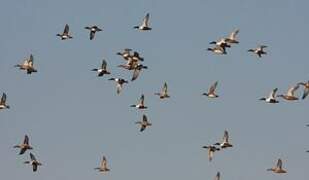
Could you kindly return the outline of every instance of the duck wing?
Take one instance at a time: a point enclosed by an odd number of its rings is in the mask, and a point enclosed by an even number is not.
[[[280,159],[278,159],[277,164],[276,166],[281,169],[282,169],[282,160]]]
[[[4,93],[3,92],[0,103],[1,105],[5,104],[6,100],[6,94]]]
[[[297,85],[290,88],[287,93],[288,96],[294,96],[295,91],[299,88],[299,87],[298,83]]]
[[[212,94],[214,93],[218,83],[218,81],[217,81],[209,88],[209,92],[207,93]]]
[[[69,32],[69,26],[70,25],[66,24],[64,29],[63,34],[68,34]]]
[[[29,138],[26,134],[24,138],[23,144],[25,144],[29,145]]]
[[[149,13],[147,13],[143,20],[142,25],[144,27],[149,27],[149,15],[150,17]]]
[[[274,88],[276,89],[273,89],[269,96],[270,98],[275,99],[276,96],[275,95],[278,89],[279,88]]]

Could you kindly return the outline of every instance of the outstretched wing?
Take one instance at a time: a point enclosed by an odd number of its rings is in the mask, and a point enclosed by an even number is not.
[[[32,161],[36,161],[36,160],[35,156],[31,153],[30,154],[30,158]]]
[[[220,172],[217,172],[216,176],[215,176],[214,180],[220,180]]]
[[[101,166],[103,169],[107,168],[107,161],[105,156],[104,155],[101,162]]]
[[[275,95],[278,89],[279,88],[274,88],[276,89],[273,89],[269,96],[270,97],[273,99],[275,99]]]
[[[4,92],[2,95],[0,104],[3,104],[1,105],[5,104],[6,100],[6,94]]]
[[[228,132],[227,130],[224,131],[223,142],[228,142],[229,137]]]
[[[149,13],[147,13],[143,20],[142,26],[144,27],[148,27],[149,25]]]
[[[308,96],[309,92],[309,88],[305,88],[303,94],[302,99],[304,99]]]
[[[121,94],[120,93],[122,89],[122,84],[118,83],[117,83],[116,87],[117,91],[117,94]]]
[[[29,145],[29,138],[26,134],[24,138],[23,144],[25,144]]]
[[[218,83],[218,81],[217,81],[209,88],[209,92],[208,93],[210,94],[214,93]]]
[[[95,31],[90,31],[90,40],[92,40],[93,39],[95,35]]]
[[[104,58],[102,61],[101,68],[104,70],[106,70],[107,64],[106,60]]]
[[[63,34],[68,34],[69,32],[69,26],[70,25],[66,24],[64,29]]]
[[[295,91],[299,88],[299,87],[298,83],[297,85],[290,88],[287,93],[288,96],[294,96]]]
[[[278,168],[282,169],[282,160],[280,159],[278,159],[277,166]]]
[[[164,94],[167,94],[168,90],[167,87],[168,89],[167,83],[165,81],[163,88],[163,90],[162,90]]]
[[[140,98],[140,104],[143,105],[144,105],[144,94],[142,94]]]
[[[142,122],[143,121],[144,122],[148,122],[147,117],[144,113],[143,116]]]
[[[231,33],[229,37],[229,39],[235,40],[238,33],[239,33],[239,29],[237,29]]]

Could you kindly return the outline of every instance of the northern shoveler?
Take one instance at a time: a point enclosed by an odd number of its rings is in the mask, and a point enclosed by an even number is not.
[[[147,109],[147,106],[144,105],[144,94],[142,94],[139,100],[138,104],[135,105],[131,105],[131,107],[136,107],[138,109]]]
[[[120,78],[111,78],[108,80],[112,80],[116,82],[117,94],[121,94],[120,93],[122,89],[122,87],[124,83],[128,83],[129,82],[124,79]]]
[[[218,81],[217,81],[209,88],[208,93],[204,93],[201,95],[205,95],[210,98],[215,98],[219,97],[216,93],[215,95],[215,91],[218,84]]]
[[[165,82],[162,89],[160,93],[155,93],[155,95],[157,95],[161,98],[159,99],[169,98],[170,97],[168,93],[168,87],[166,82]]]
[[[85,27],[85,29],[90,30],[90,39],[91,41],[94,37],[96,32],[102,31],[102,29],[95,25],[93,26],[89,26]]]
[[[149,15],[150,17],[149,13],[147,13],[143,20],[142,24],[138,26],[134,26],[135,29],[138,29],[142,31],[147,31],[153,29],[149,27]]]
[[[26,134],[24,137],[23,143],[19,144],[20,145],[15,145],[14,148],[19,148],[20,150],[19,155],[21,155],[25,153],[27,149],[28,150],[32,150],[33,148],[33,147],[29,145],[29,138]]]
[[[57,37],[58,35],[61,39],[62,40],[70,39],[73,38],[69,33],[69,26],[70,25],[66,24],[64,30],[62,34],[57,34]]]
[[[38,72],[37,71],[34,67],[33,62],[34,58],[32,54],[31,54],[29,58],[29,59],[24,60],[23,64],[19,64],[15,65],[15,67],[19,67],[19,69],[24,70],[26,70],[28,75],[29,74],[30,74],[34,72]]]
[[[3,93],[0,101],[0,110],[3,109],[8,109],[11,107],[7,104],[6,103],[7,96],[6,93]]]
[[[273,171],[275,173],[287,173],[287,171],[282,168],[282,160],[279,158],[275,167],[267,169],[267,171]]]
[[[278,95],[277,97],[281,97],[286,100],[290,101],[299,100],[297,99],[299,98],[294,95],[296,90],[300,87],[299,86],[297,83],[297,85],[290,88],[289,89],[287,93],[285,94]]]
[[[105,74],[110,74],[110,73],[107,69],[107,63],[105,59],[103,59],[102,62],[101,66],[98,70],[97,68],[91,70],[94,71],[98,72],[98,75],[96,76],[103,76]]]
[[[97,170],[101,172],[106,172],[110,171],[110,170],[107,165],[107,161],[105,156],[104,155],[101,161],[100,166],[93,169]]]
[[[222,149],[230,147],[234,147],[233,146],[229,141],[229,137],[228,132],[226,129],[224,132],[224,135],[221,143],[218,143],[220,142],[213,144],[215,145],[219,145]]]
[[[258,55],[258,57],[260,57],[261,58],[263,54],[267,54],[267,52],[263,50],[268,47],[264,45],[262,45],[254,49],[249,49],[248,52],[252,52]]]
[[[36,160],[35,156],[31,153],[30,152],[30,157],[31,161],[26,161],[23,163],[32,165],[33,169],[33,172],[36,172],[39,165],[40,166],[43,164],[41,163],[40,162]]]
[[[262,100],[268,103],[278,103],[280,102],[276,100],[276,95],[275,95],[278,89],[279,88],[274,88],[276,89],[273,89],[269,96],[267,98],[265,97],[259,99]]]
[[[144,114],[142,118],[142,121],[138,121],[134,124],[140,124],[141,128],[140,127],[140,132],[144,131],[146,128],[147,127],[152,125],[148,120],[147,116]]]

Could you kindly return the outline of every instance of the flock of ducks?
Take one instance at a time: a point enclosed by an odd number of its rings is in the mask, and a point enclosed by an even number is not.
[[[117,66],[129,71],[133,71],[131,82],[137,79],[143,69],[149,68],[140,63],[145,61],[144,60],[137,51],[133,51],[132,49],[127,48],[120,52],[115,53],[121,57],[126,63]],[[267,97],[260,98],[260,100],[270,103],[279,103],[278,98],[282,98],[288,101],[295,101],[299,99],[295,94],[301,85],[304,89],[302,99],[305,99],[309,93],[309,81],[305,82],[300,82],[288,89],[287,93],[285,94],[276,95],[278,88],[274,88]],[[216,54],[227,54],[226,48],[230,48],[234,44],[239,44],[237,37],[239,31],[238,29],[234,31],[227,37],[222,38],[217,41],[209,42],[215,46],[206,49]],[[225,149],[232,148],[233,146],[229,140],[229,134],[226,129],[221,142],[218,142],[202,147],[208,150],[208,157],[209,161],[212,161],[215,152]],[[34,58],[32,53],[29,58],[24,60],[24,63],[15,65],[18,69],[26,71],[29,75],[33,73],[38,72],[33,63]],[[21,143],[13,147],[19,149],[19,155],[25,154],[28,150],[32,150],[33,148],[29,143],[29,138],[26,134],[22,143]],[[100,67],[90,70],[96,72],[98,77],[106,76],[111,74],[107,67],[107,61],[103,59]],[[116,82],[116,90],[117,94],[120,94],[124,85],[130,82],[120,77],[113,77],[108,79],[108,80]],[[153,29],[149,25],[149,20],[150,16],[148,12],[140,25],[133,27],[141,31],[149,31]],[[208,91],[202,94],[210,98],[217,98],[220,96],[216,94],[216,89],[219,81],[215,81],[210,87]],[[30,160],[23,163],[30,164],[34,172],[39,168],[37,167],[43,165],[35,157],[33,153],[30,153]],[[143,114],[142,119],[136,122],[140,127],[140,132],[142,132],[148,127],[152,125],[145,114]],[[256,48],[247,50],[255,54],[260,58],[268,53],[264,49],[268,47],[264,45],[261,45]],[[170,98],[168,91],[168,86],[165,81],[160,92],[154,93],[154,95],[159,96],[160,99]],[[107,164],[107,159],[104,155],[99,166],[94,169],[100,172],[108,172],[110,170]],[[282,167],[282,160],[278,159],[276,166],[266,170],[276,173],[284,173],[288,172]],[[143,93],[138,102],[130,106],[138,109],[145,109],[149,108],[145,104],[145,97]],[[96,33],[103,30],[96,25],[84,27],[90,31],[89,39],[93,40]],[[69,32],[69,26],[67,23],[62,34],[57,34],[61,40],[73,39]],[[0,103],[0,109],[9,109],[10,107],[6,102],[7,96],[3,92]],[[220,180],[220,171],[216,175],[215,180]]]

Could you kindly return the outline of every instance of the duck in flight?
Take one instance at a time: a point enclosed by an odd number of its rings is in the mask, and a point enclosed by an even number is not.
[[[32,150],[33,148],[33,147],[29,145],[29,138],[26,134],[24,137],[23,143],[19,144],[20,145],[15,145],[14,148],[19,148],[20,150],[19,155],[25,154],[24,153],[28,150]]]
[[[147,13],[143,20],[142,24],[138,26],[134,26],[134,29],[138,29],[142,31],[148,31],[152,29],[153,28],[149,27],[149,15],[150,17],[149,13]]]
[[[234,147],[233,146],[229,141],[229,135],[227,130],[225,130],[224,133],[224,135],[221,143],[218,142],[213,145],[219,145],[222,149],[230,147]]]
[[[143,68],[144,69],[148,69],[148,67],[141,64],[136,64],[138,65],[135,65],[133,73],[131,80],[132,81],[136,80],[137,79],[139,75]]]
[[[267,54],[267,53],[264,49],[268,47],[266,45],[262,45],[254,49],[249,49],[248,52],[252,52],[258,55],[258,57],[260,57],[261,59],[262,55]]]
[[[94,71],[95,71],[99,74],[97,76],[101,77],[102,76],[105,74],[110,74],[110,73],[107,69],[107,63],[105,59],[103,59],[102,62],[101,67],[99,69],[95,68],[91,70]]]
[[[122,56],[124,60],[127,60],[125,61],[129,60],[129,59],[131,56],[131,54],[130,54],[132,50],[133,49],[125,48],[122,52],[118,52],[115,54]]]
[[[275,173],[287,173],[287,171],[282,168],[282,160],[279,158],[275,167],[273,167],[266,170],[269,171],[273,171]]]
[[[3,109],[9,109],[10,107],[6,102],[7,97],[6,93],[3,93],[0,101],[0,110]]]
[[[134,105],[131,105],[131,107],[136,107],[138,109],[147,109],[147,106],[144,105],[144,98],[145,100],[144,94],[142,94],[139,100],[138,104]]]
[[[309,81],[305,82],[301,82],[297,84],[300,85],[304,86],[304,89],[302,99],[304,99],[308,96],[309,92]]]
[[[142,127],[140,127],[140,132],[144,131],[147,127],[152,125],[148,120],[147,116],[144,114],[143,113],[142,121],[138,121],[134,124],[138,124]]]
[[[70,39],[73,38],[69,33],[69,26],[70,25],[66,24],[64,30],[62,34],[57,34],[57,37],[58,35],[61,39],[62,40]]]
[[[38,72],[37,71],[34,67],[33,62],[34,58],[32,54],[31,53],[29,59],[24,60],[23,64],[18,64],[14,66],[17,67],[21,70],[24,70],[28,73],[26,74],[30,74],[34,72]]]
[[[276,97],[281,97],[286,100],[290,101],[299,100],[297,99],[299,98],[294,95],[296,90],[299,88],[299,84],[296,85],[288,89],[288,92],[285,94],[281,94]]]
[[[84,28],[90,31],[90,40],[93,40],[95,36],[96,32],[102,31],[102,29],[95,25],[93,26],[87,26]]]
[[[156,93],[154,94],[157,95],[161,98],[160,99],[170,98],[168,97],[170,97],[168,93],[168,87],[166,82],[165,82],[161,91],[162,92]]]
[[[277,101],[276,98],[276,93],[278,89],[279,88],[275,88],[275,90],[274,88],[268,97],[259,98],[261,99],[259,100],[262,100],[268,103],[279,103],[278,99]]]
[[[232,32],[229,36],[229,37],[223,39],[228,43],[233,44],[238,44],[239,42],[236,37],[238,35],[239,31],[239,29],[236,29],[236,30]]]
[[[212,48],[207,48],[207,50],[219,55],[223,55],[227,54],[225,47],[225,46],[216,45]]]
[[[106,172],[110,171],[110,170],[107,165],[107,161],[105,156],[104,155],[101,161],[100,166],[93,169],[100,171],[98,172]]]
[[[122,89],[123,84],[127,83],[129,82],[124,79],[120,78],[110,78],[109,80],[115,81],[116,83],[117,94],[121,94],[120,93]]]
[[[37,160],[36,160],[35,156],[31,153],[30,152],[30,157],[31,161],[26,161],[23,163],[32,165],[33,169],[33,172],[36,172],[39,165],[40,166],[43,164],[41,163]]]
[[[219,97],[215,92],[216,88],[218,84],[218,81],[217,81],[209,88],[208,93],[204,93],[201,95],[204,95],[210,98],[215,98]]]

